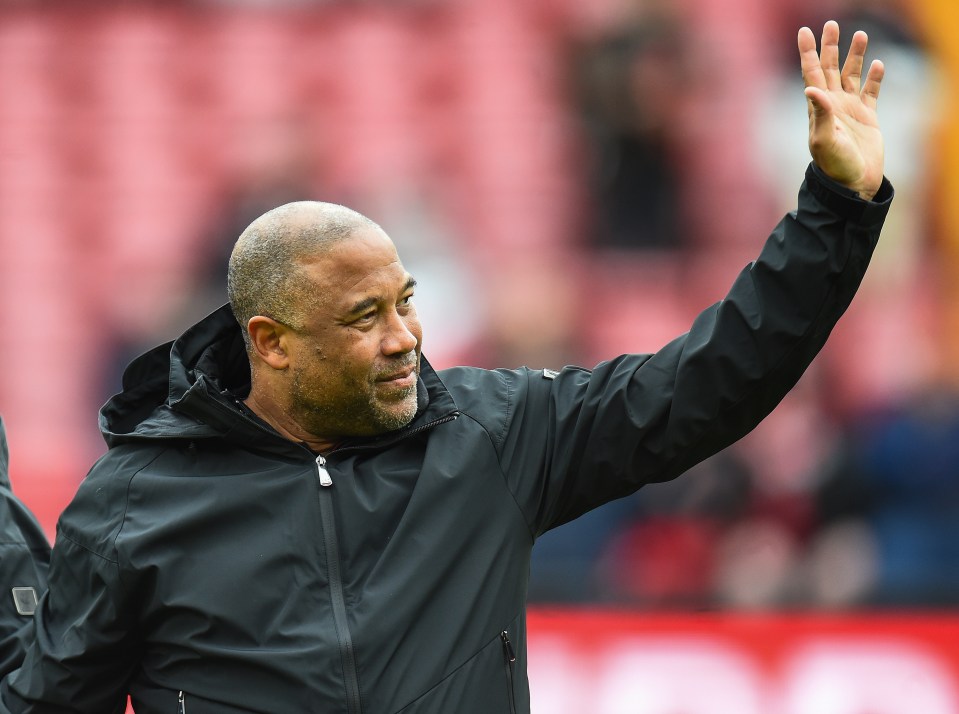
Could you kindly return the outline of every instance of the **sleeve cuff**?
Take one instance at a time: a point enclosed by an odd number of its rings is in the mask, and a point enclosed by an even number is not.
[[[826,207],[841,217],[858,222],[865,223],[883,220],[894,195],[894,188],[885,176],[879,189],[873,199],[869,201],[863,199],[854,191],[846,187],[827,176],[815,163],[810,163],[806,173],[806,185],[815,198]]]

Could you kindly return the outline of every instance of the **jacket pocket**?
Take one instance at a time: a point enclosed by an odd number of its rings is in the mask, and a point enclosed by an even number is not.
[[[503,651],[509,710],[510,714],[516,714],[514,686],[514,681],[515,653],[507,631],[505,630],[499,635],[503,645]]]

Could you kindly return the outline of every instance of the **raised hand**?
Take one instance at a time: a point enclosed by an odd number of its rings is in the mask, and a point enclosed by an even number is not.
[[[883,175],[883,139],[879,128],[876,109],[884,68],[879,60],[873,60],[863,83],[862,72],[868,37],[861,30],[854,34],[849,52],[840,72],[839,65],[839,25],[833,20],[824,25],[821,44],[821,54],[817,53],[815,37],[808,27],[801,28],[797,37],[809,114],[809,148],[814,162],[830,177],[855,191],[864,199],[871,199],[879,189]]]

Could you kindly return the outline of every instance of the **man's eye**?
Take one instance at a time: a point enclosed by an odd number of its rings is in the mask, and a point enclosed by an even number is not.
[[[403,306],[407,306],[411,304],[413,297],[412,293],[411,295],[406,296],[400,300],[399,305]]]

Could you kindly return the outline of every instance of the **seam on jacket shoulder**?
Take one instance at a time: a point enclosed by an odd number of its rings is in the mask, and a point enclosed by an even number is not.
[[[501,455],[499,451],[496,447],[496,442],[485,425],[477,418],[465,410],[461,410],[461,415],[470,419],[480,427],[487,436],[490,442],[496,456],[496,464],[505,488],[521,517],[526,527],[531,539],[535,540],[535,531],[526,516],[515,494],[509,485],[509,481],[506,475],[501,462]]]
[[[119,550],[117,546],[117,541],[126,522],[129,509],[131,486],[136,476],[153,463],[163,454],[167,451],[168,447],[164,447],[132,473],[128,477],[122,513],[119,519],[119,524],[112,539],[112,546],[115,557],[105,555],[79,541],[78,539],[69,535],[69,529],[58,528],[58,537],[63,537],[78,547],[92,554],[105,561],[119,565]]]
[[[169,446],[165,446],[156,453],[152,459],[150,459],[130,475],[127,485],[123,512],[117,532],[113,539],[113,544],[114,552],[117,553],[117,563],[119,563],[119,550],[117,546],[117,541],[121,534],[126,523],[127,517],[129,511],[130,495],[132,484],[136,477],[145,469],[152,464],[168,451]]]
[[[111,558],[96,551],[85,545],[61,530],[59,535],[74,545],[99,559],[118,566],[119,563],[118,559]]]
[[[461,404],[461,400],[454,397],[457,408],[461,413],[469,416],[486,431],[498,454],[505,440],[511,418],[515,390],[512,385],[511,380],[507,379],[501,370],[481,370],[498,379],[503,384],[505,392],[505,404],[503,410],[503,418],[502,427],[497,435],[491,434],[483,419],[473,414]],[[441,382],[446,386],[441,377]]]

